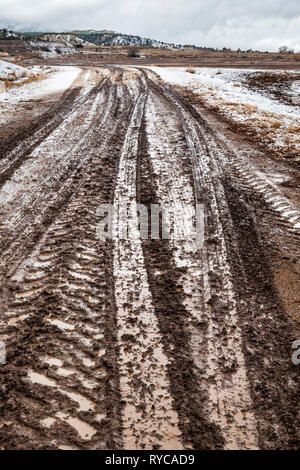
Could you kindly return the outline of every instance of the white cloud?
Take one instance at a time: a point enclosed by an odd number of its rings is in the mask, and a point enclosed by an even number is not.
[[[217,47],[227,47],[247,49],[276,50],[282,44],[299,50],[300,12],[300,4],[299,0],[230,0],[88,0],[54,0],[47,2],[40,0],[0,0],[0,27],[10,27],[20,30],[65,31],[75,29],[111,29],[121,32],[130,33],[176,43],[185,43]]]

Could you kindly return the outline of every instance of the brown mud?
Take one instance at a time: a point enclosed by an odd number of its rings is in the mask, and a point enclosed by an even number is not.
[[[92,77],[93,83],[87,91],[84,84],[69,89],[37,119],[24,121],[24,126],[1,140],[1,270],[0,339],[6,346],[6,363],[0,365],[0,449],[118,449],[127,448],[246,449],[299,449],[298,366],[292,364],[292,342],[299,337],[299,260],[300,235],[296,189],[269,181],[260,164],[260,157],[249,159],[243,149],[238,149],[227,134],[223,141],[207,115],[149,71],[109,66]],[[97,234],[99,205],[116,203],[126,197],[149,208],[153,204],[177,204],[181,224],[180,199],[183,194],[205,207],[205,231],[203,248],[194,250],[184,241],[142,239],[138,227],[135,240],[100,240]],[[286,166],[279,163],[276,169],[286,175]]]
[[[259,91],[266,95],[276,99],[281,102],[290,105],[295,105],[291,95],[292,86],[299,78],[298,76],[292,73],[287,72],[274,74],[266,72],[256,72],[252,73],[244,77],[243,83],[250,89],[255,91]]]

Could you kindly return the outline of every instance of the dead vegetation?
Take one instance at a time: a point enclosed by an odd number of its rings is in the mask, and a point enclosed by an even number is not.
[[[80,50],[80,54],[74,55],[68,55],[68,61],[75,63],[90,65],[91,60],[101,63],[129,64],[154,65],[185,66],[192,69],[196,67],[220,67],[243,68],[289,69],[300,70],[300,53],[294,54],[286,54],[255,52],[247,52],[243,53],[234,51],[216,51],[201,49],[174,49],[147,47],[109,46],[101,46],[93,47],[84,45]],[[38,61],[46,60],[53,63],[60,64],[64,64],[64,59],[61,55],[55,58],[43,59],[37,56],[33,56],[37,54],[33,50],[28,58],[34,58]]]
[[[128,49],[127,53],[127,57],[133,58],[138,57],[139,57],[138,48],[136,47],[132,47]]]
[[[193,74],[197,73],[196,72],[196,70],[194,68],[190,67],[189,66],[186,70],[186,72]]]
[[[49,76],[47,75],[33,75],[27,76],[26,74],[22,77],[18,76],[17,78],[15,74],[14,74],[8,79],[4,79],[4,81],[6,89],[13,88],[17,88],[22,86],[26,84],[27,85],[32,83],[39,82],[47,78]],[[21,77],[25,79],[20,81],[19,81]]]

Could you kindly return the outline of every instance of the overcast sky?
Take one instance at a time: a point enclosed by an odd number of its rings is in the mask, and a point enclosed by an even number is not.
[[[280,45],[286,45],[300,52],[300,0],[82,0],[0,0],[0,26],[18,30],[61,31],[76,29],[108,29],[129,34],[133,34],[174,43],[194,44],[202,46],[225,47],[276,51]]]

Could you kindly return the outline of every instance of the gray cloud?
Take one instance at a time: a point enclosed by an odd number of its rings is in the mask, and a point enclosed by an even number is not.
[[[300,0],[223,0],[84,0],[54,0],[46,2],[39,0],[0,0],[0,27],[10,27],[18,30],[65,31],[76,29],[110,29],[125,33],[130,33],[170,42],[195,44],[204,46],[241,48],[246,49],[250,48],[262,50],[277,50],[279,46],[284,45],[300,50]]]

